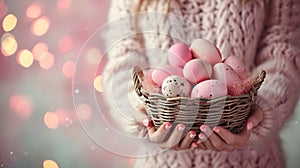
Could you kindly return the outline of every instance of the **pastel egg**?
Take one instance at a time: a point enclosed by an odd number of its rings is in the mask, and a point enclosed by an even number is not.
[[[177,43],[173,45],[172,45],[168,51],[168,60],[171,65],[176,66],[183,67],[185,63],[192,59],[192,54],[190,48],[186,44],[182,43]]]
[[[226,85],[222,82],[218,80],[212,79],[210,80],[206,80],[201,82],[194,86],[191,92],[191,97],[193,98],[197,97],[206,98],[214,98],[227,95],[227,89]]]
[[[191,86],[189,82],[184,78],[181,76],[173,75],[168,77],[163,81],[162,86],[162,94],[169,97],[186,97],[190,95],[191,90]]]
[[[249,77],[250,77],[250,73],[247,70],[245,66],[242,62],[241,60],[234,56],[230,56],[226,58],[223,60],[223,64],[224,63],[232,67],[237,74],[238,74],[240,78],[245,79]]]
[[[218,63],[213,66],[212,74],[212,78],[220,81],[227,85],[229,87],[233,87],[237,82],[241,82],[241,78],[238,75],[233,69],[233,68],[228,65],[224,63]]]
[[[161,93],[161,91],[160,87],[158,87],[152,79],[152,75],[153,69],[150,69],[144,72],[144,76],[142,81],[142,85],[144,89],[148,92],[155,93]]]
[[[193,55],[194,58],[200,58],[204,59],[212,65],[222,62],[222,58],[220,52],[216,46],[211,42],[209,40],[203,39],[197,39],[193,41],[191,45],[191,48]]]
[[[190,82],[195,84],[201,82],[201,81],[209,79],[212,73],[212,67],[206,60],[197,58],[199,59],[193,59],[188,62],[184,65],[183,72],[183,76]]]
[[[152,75],[152,81],[153,79],[154,83],[160,87],[162,86],[162,82],[165,81],[163,80],[169,76],[174,75],[183,76],[183,69],[179,67],[170,65],[164,65],[166,66],[159,67],[153,70],[151,77]]]

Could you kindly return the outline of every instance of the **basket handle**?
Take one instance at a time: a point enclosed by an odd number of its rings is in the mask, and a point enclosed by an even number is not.
[[[252,95],[254,96],[256,95],[264,80],[266,76],[266,71],[262,70],[256,78],[253,84],[252,91]]]
[[[144,75],[142,70],[138,66],[134,66],[132,69],[132,76],[133,74],[132,78],[133,78],[135,93],[136,92],[138,96],[142,96],[141,90],[142,84],[142,79]]]

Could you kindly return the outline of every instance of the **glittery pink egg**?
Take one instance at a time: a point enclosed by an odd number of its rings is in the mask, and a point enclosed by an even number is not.
[[[233,68],[228,65],[224,63],[218,63],[213,66],[212,74],[212,78],[220,81],[227,85],[228,87],[232,87],[237,83],[241,82],[241,78],[238,75],[233,69]]]
[[[194,86],[191,92],[191,97],[212,98],[214,98],[227,95],[227,89],[226,85],[222,82],[221,81],[212,79],[213,80],[206,80],[201,82]]]
[[[232,67],[234,71],[238,74],[240,78],[245,79],[249,77],[250,77],[250,73],[247,70],[245,66],[242,62],[241,60],[234,56],[230,56],[226,58],[223,60],[223,64],[224,63]]]

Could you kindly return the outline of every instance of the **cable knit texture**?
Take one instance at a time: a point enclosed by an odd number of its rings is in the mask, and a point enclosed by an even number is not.
[[[224,57],[232,55],[239,57],[250,71],[254,74],[266,69],[267,76],[260,89],[255,103],[264,110],[264,120],[254,129],[249,141],[249,146],[245,149],[236,150],[232,153],[197,150],[193,151],[174,151],[170,150],[154,156],[136,159],[135,167],[214,167],[218,168],[237,167],[284,167],[284,157],[278,134],[284,123],[293,112],[299,93],[300,54],[299,45],[300,35],[299,31],[300,13],[300,0],[197,0],[193,1],[183,0],[172,1],[170,13],[174,14],[186,21],[183,25],[172,25],[171,21],[160,18],[156,18],[152,25],[156,32],[177,32],[181,39],[189,42],[196,38],[203,37],[215,43]],[[163,65],[167,63],[167,57],[165,52],[173,43],[180,41],[164,34],[156,33],[144,33],[144,48],[162,49],[153,55],[154,51],[144,50],[135,37],[134,16],[127,19],[120,19],[118,27],[110,27],[108,41],[117,37],[122,37],[110,49],[108,53],[109,59],[103,75],[104,93],[110,108],[110,113],[121,128],[125,128],[142,136],[147,134],[147,130],[133,119],[133,114],[142,104],[133,91],[131,79],[131,67],[137,65],[142,67]],[[109,19],[115,19],[133,13],[137,1],[131,0],[112,0]],[[161,0],[149,1],[147,11],[165,12],[167,7],[166,1]],[[194,25],[198,26],[199,31],[194,31]],[[142,11],[146,9],[145,2],[142,7]],[[132,34],[123,38],[122,35]]]

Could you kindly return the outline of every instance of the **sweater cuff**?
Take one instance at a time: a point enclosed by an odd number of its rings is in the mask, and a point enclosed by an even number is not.
[[[263,119],[260,123],[260,124],[253,128],[248,143],[250,145],[256,145],[261,144],[272,139],[274,133],[277,128],[275,128],[277,124],[274,124],[274,121],[273,110],[267,100],[267,99],[262,96],[263,95],[258,94],[255,100],[254,105],[261,109],[263,112]]]

